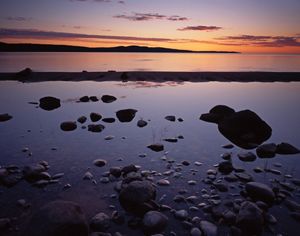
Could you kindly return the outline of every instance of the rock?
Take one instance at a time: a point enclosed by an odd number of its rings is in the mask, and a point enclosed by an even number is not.
[[[231,115],[231,114],[235,113],[234,109],[231,108],[225,105],[218,105],[214,107],[209,111],[209,113],[202,114],[200,117],[200,121],[201,120],[208,122],[214,123],[218,123],[222,120],[227,116]]]
[[[269,144],[264,144],[257,147],[256,152],[256,154],[259,156],[257,157],[264,158],[270,158],[274,157],[276,153],[277,147],[275,143],[267,143]]]
[[[256,155],[254,153],[250,152],[241,152],[243,153],[239,153],[238,156],[241,161],[248,162],[252,162],[256,160]]]
[[[278,221],[277,220],[274,216],[269,213],[266,213],[265,216],[265,221],[270,224],[277,224]]]
[[[218,128],[221,134],[228,139],[233,143],[242,148],[247,149],[251,149],[256,147],[271,137],[272,131],[271,127],[264,121],[255,113],[249,110],[242,110],[244,111],[237,112],[227,116],[218,123]]]
[[[142,119],[141,119],[137,122],[137,126],[141,128],[146,126],[148,123]]]
[[[44,166],[40,164],[36,164],[32,165],[29,165],[24,167],[22,172],[24,177],[27,181],[32,182],[42,179],[42,173],[47,170],[46,169],[45,166]]]
[[[158,152],[165,150],[164,149],[164,145],[163,144],[155,143],[157,144],[153,144],[146,146],[153,151]]]
[[[115,122],[115,118],[103,118],[102,121],[106,123],[114,123]]]
[[[293,211],[300,212],[300,203],[298,203],[292,200],[286,199],[284,202],[285,206],[291,211]]]
[[[107,161],[102,159],[97,159],[93,161],[93,163],[95,166],[102,167],[106,165],[107,163]]]
[[[92,180],[93,178],[93,174],[90,172],[88,171],[84,174],[83,179],[84,180]]]
[[[93,217],[90,222],[90,226],[93,231],[98,231],[103,232],[107,230],[110,226],[110,217],[104,213],[102,212],[100,212]]]
[[[176,138],[164,138],[166,139],[162,139],[167,142],[174,143],[178,142],[178,139]]]
[[[208,221],[203,220],[199,222],[201,223],[199,224],[202,231],[204,235],[205,236],[217,236],[218,234],[218,229],[216,225]]]
[[[263,229],[263,226],[264,220],[261,209],[260,209],[253,203],[248,201],[244,201],[241,205],[236,221],[236,226],[240,228],[243,234],[241,235],[260,235]]]
[[[89,99],[90,101],[95,102],[96,102],[100,100],[95,96],[90,96]]]
[[[230,174],[233,170],[234,169],[231,161],[222,161],[224,162],[220,162],[218,165],[218,169],[220,173],[221,172],[223,174]]]
[[[93,132],[94,132],[98,133],[103,131],[105,127],[106,126],[104,126],[100,124],[91,124],[89,125],[88,126],[88,131]]]
[[[285,142],[278,144],[276,149],[276,153],[285,155],[288,154],[296,154],[300,153],[300,150],[292,145],[288,143],[283,143]]]
[[[13,118],[12,116],[7,113],[3,114],[0,114],[0,122],[4,122],[9,120]]]
[[[215,183],[214,185],[218,191],[223,192],[227,192],[228,190],[228,186],[226,184],[220,183]]]
[[[236,219],[236,214],[229,210],[225,211],[223,214],[223,218],[226,224],[231,225],[233,225],[235,223]]]
[[[79,101],[82,102],[89,102],[90,100],[88,96],[84,96],[80,98]]]
[[[176,117],[172,115],[168,115],[170,116],[166,116],[165,119],[169,121],[174,122],[176,121]]]
[[[71,235],[82,236],[88,236],[88,231],[89,231],[85,216],[82,211],[79,205],[73,202],[63,201],[55,201],[49,203],[37,211],[30,221],[26,230],[23,235],[38,236],[42,235],[45,236],[67,236]]]
[[[231,144],[225,144],[227,145],[222,145],[222,148],[227,149],[231,149],[235,147]]]
[[[3,235],[1,234],[5,232],[3,231],[7,231],[11,226],[11,220],[8,218],[0,218],[0,234]]]
[[[126,187],[122,189],[119,196],[119,200],[122,207],[127,211],[137,215],[143,215],[147,212],[151,210],[155,210],[156,206],[152,203],[155,199],[156,195],[156,190],[154,186],[148,181],[131,181]]]
[[[27,77],[29,76],[34,72],[30,69],[32,68],[28,68],[28,67],[16,73],[16,76],[19,77]]]
[[[96,122],[100,120],[102,117],[103,116],[98,113],[93,112],[91,113],[90,114],[90,118],[92,122]]]
[[[146,213],[143,218],[143,223],[144,229],[147,234],[152,233],[150,234],[158,233],[162,232],[166,227],[168,223],[168,217],[167,217],[163,214],[157,211],[150,211]]]
[[[44,110],[50,111],[58,108],[61,106],[60,99],[54,97],[48,96],[46,97],[44,97],[39,100],[39,107],[43,109]]]
[[[60,125],[61,130],[66,131],[72,131],[76,129],[77,127],[77,126],[76,122],[72,121],[64,121],[66,122],[62,122]]]
[[[262,183],[256,182],[248,182],[245,187],[245,189],[249,197],[256,201],[262,201],[270,205],[272,205],[275,199],[275,195],[272,189],[268,186]]]
[[[166,186],[170,185],[170,182],[166,179],[161,179],[157,181],[157,184],[161,186]]]
[[[180,220],[184,220],[188,218],[188,212],[186,210],[182,209],[182,210],[175,211],[175,217]]]
[[[184,120],[184,119],[180,117],[181,118],[176,119],[179,121],[177,122],[183,122]]]
[[[180,163],[185,166],[189,166],[190,164],[190,162],[186,160],[184,160]]]
[[[117,100],[117,98],[111,95],[103,95],[101,98],[102,102],[107,103],[111,103]]]
[[[131,172],[137,172],[138,170],[138,169],[135,165],[131,164],[131,165],[126,166],[121,169],[121,173],[122,172],[124,176]]]
[[[105,136],[104,140],[108,140],[107,141],[111,140],[115,138],[115,136],[111,135],[107,135],[109,136]]]
[[[138,110],[132,109],[123,109],[125,110],[120,110],[116,112],[116,115],[119,121],[122,122],[131,122],[134,118],[137,111]]]
[[[199,228],[195,227],[193,227],[190,232],[190,235],[193,236],[202,236],[202,233]]]
[[[231,160],[231,156],[232,154],[227,152],[222,154],[221,153],[221,158],[225,160]]]
[[[88,117],[82,116],[78,118],[77,121],[82,124],[86,122],[87,118]]]
[[[299,186],[300,186],[300,179],[292,179],[291,181],[294,185]]]
[[[249,182],[253,180],[253,178],[250,174],[244,173],[235,173],[235,176],[240,180],[245,182]]]
[[[110,182],[110,179],[107,177],[101,177],[100,179],[100,183],[106,184]]]

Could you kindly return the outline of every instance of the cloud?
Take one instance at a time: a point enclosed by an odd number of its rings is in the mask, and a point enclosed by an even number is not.
[[[183,17],[176,15],[168,16],[157,13],[133,13],[132,15],[128,15],[124,14],[112,16],[115,18],[124,19],[132,21],[143,21],[156,20],[160,20],[179,21],[185,21],[189,19],[187,17]]]
[[[10,21],[20,21],[18,22],[25,21],[30,21],[33,19],[30,17],[23,17],[19,16],[17,17],[9,16],[7,17],[3,17],[3,19]]]
[[[189,26],[182,28],[177,29],[177,30],[182,31],[206,31],[206,32],[219,30],[223,28],[222,27],[214,26],[209,26],[199,25],[197,26]]]
[[[16,29],[0,28],[0,38],[20,38],[47,39],[74,39],[72,40],[81,39],[94,39],[117,40],[137,41],[160,42],[169,42],[176,41],[175,39],[165,38],[140,37],[135,36],[101,35],[86,34],[72,33],[65,32],[47,31],[31,29]]]
[[[240,35],[238,36],[229,36],[218,38],[215,39],[220,41],[218,42],[221,43],[225,43],[228,45],[232,45],[236,44],[248,46],[270,47],[281,47],[292,46],[299,47],[300,45],[299,37],[295,36],[270,36],[250,35]]]

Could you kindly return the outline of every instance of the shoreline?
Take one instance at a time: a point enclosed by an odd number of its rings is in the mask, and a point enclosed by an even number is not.
[[[140,71],[118,72],[113,71],[103,72],[35,72],[21,73],[25,71],[17,73],[0,73],[0,81],[9,81],[32,82],[61,81],[68,81],[72,82],[89,81],[101,82],[110,81],[121,81],[125,82],[130,81],[140,81],[163,82],[173,81],[184,82],[208,82],[212,81],[221,82],[300,82],[300,72],[178,72]]]

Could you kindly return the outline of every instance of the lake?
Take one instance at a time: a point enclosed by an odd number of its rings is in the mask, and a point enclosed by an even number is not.
[[[125,71],[217,71],[261,71],[284,72],[300,72],[300,55],[272,54],[219,54],[175,53],[96,53],[64,52],[27,52],[4,53],[0,52],[0,72],[15,72],[23,69],[29,67],[36,71],[48,72],[52,71],[69,72],[78,72],[83,70],[92,71],[106,71],[110,70]]]
[[[6,81],[0,81],[0,113],[10,113],[13,117],[10,121],[0,122],[0,167],[14,165],[20,168],[45,160],[51,165],[48,171],[51,175],[65,173],[58,183],[49,185],[44,188],[37,188],[23,180],[13,187],[7,188],[0,186],[0,217],[14,217],[13,226],[23,232],[26,224],[39,207],[50,201],[59,199],[77,202],[82,208],[89,219],[99,212],[104,212],[110,216],[114,210],[125,216],[125,223],[121,224],[112,223],[109,232],[120,232],[127,235],[141,235],[141,229],[131,230],[127,225],[132,216],[124,211],[119,203],[117,193],[114,188],[119,179],[112,178],[107,182],[101,182],[109,169],[114,166],[138,165],[142,170],[150,170],[148,178],[155,183],[161,179],[169,180],[170,186],[157,186],[157,200],[159,204],[165,204],[176,210],[186,209],[191,218],[196,216],[214,221],[210,213],[206,213],[197,207],[199,203],[212,204],[203,193],[220,197],[221,201],[241,199],[240,192],[245,183],[241,181],[227,183],[219,172],[216,176],[216,181],[225,182],[229,188],[228,192],[218,192],[209,185],[203,182],[208,169],[217,169],[213,166],[222,161],[221,154],[231,152],[233,165],[243,169],[256,180],[281,189],[278,181],[290,182],[290,178],[300,178],[300,155],[277,155],[273,158],[265,159],[258,158],[253,162],[242,162],[236,155],[244,149],[237,147],[227,150],[220,146],[231,143],[219,133],[216,125],[199,120],[200,115],[218,104],[225,104],[237,110],[251,109],[272,127],[272,136],[267,142],[281,143],[288,142],[300,148],[300,112],[299,108],[300,94],[300,83],[295,82],[287,83],[276,82],[272,83],[205,82],[199,83],[184,82],[179,84],[159,83],[156,86],[131,82],[53,82],[25,83]],[[11,71],[18,70],[28,65],[36,70],[106,70],[111,69],[126,70],[141,68],[156,70],[162,69],[176,70],[175,64],[182,60],[186,56],[179,54],[165,55],[160,59],[158,54],[111,54],[104,59],[104,54],[91,54],[87,57],[78,53],[63,53],[59,60],[54,60],[58,54],[38,53],[29,58],[26,65],[24,59],[26,54],[15,54],[15,61],[8,59],[13,54],[1,55],[1,61],[5,60],[6,70]],[[223,57],[234,58],[234,62],[229,59],[228,65],[215,63],[218,69],[239,70],[257,70],[275,68],[274,57],[280,60],[281,56],[235,55],[188,55],[197,60],[202,57],[203,62],[189,64],[185,61],[178,70],[189,70],[203,68],[208,71],[214,66],[209,64]],[[277,218],[278,224],[266,226],[263,235],[272,235],[267,228],[270,228],[277,234],[296,236],[299,223],[289,215],[288,209],[282,204],[277,203],[268,211]],[[98,112],[104,117],[116,117],[116,110],[131,108],[138,110],[132,122],[122,123],[117,120],[113,123],[96,122],[104,125],[105,129],[100,133],[87,132],[86,126],[92,123],[89,118],[90,112]],[[28,102],[37,102],[43,96],[53,96],[61,99],[61,107],[52,111],[46,111]],[[187,235],[189,231],[169,211],[164,211],[170,220],[165,235],[175,232],[179,235]],[[115,96],[117,100],[111,103],[96,102],[78,103],[79,98],[85,95],[100,97],[106,93]],[[73,121],[84,115],[89,119],[82,125],[78,123],[77,130],[65,132],[60,129],[61,122]],[[196,196],[195,203],[185,201],[177,203],[172,200],[180,190],[186,190],[185,197]],[[281,70],[299,70],[299,64],[296,66],[297,56],[290,56],[291,63],[285,63]],[[293,185],[293,191],[286,191],[294,201],[300,202],[300,188]],[[163,143],[165,148],[162,152],[153,152],[146,146],[155,142]],[[277,169],[277,174],[264,171],[260,174],[252,170],[256,167]],[[224,223],[219,223],[219,235],[227,235],[230,230]],[[178,118],[182,118],[184,122],[171,122],[163,118],[168,115],[174,115]],[[24,209],[16,204],[19,199],[24,199],[30,204],[29,208]],[[99,158],[106,160],[107,164],[102,167],[94,166],[93,161]],[[162,140],[166,138],[178,137],[180,135],[184,137],[174,144]],[[82,179],[88,170],[93,174],[93,181]],[[139,119],[147,121],[148,125],[142,128],[136,127]],[[215,209],[224,210],[224,205],[215,201]],[[240,59],[253,57],[251,66]],[[263,60],[255,63],[254,58],[269,58],[267,62]],[[19,231],[13,230],[7,235],[17,235]],[[189,180],[196,180],[196,185],[188,185]],[[184,159],[188,162],[188,166],[181,164]],[[127,65],[125,58],[132,56]],[[70,184],[71,188],[64,188],[65,184]],[[1,62],[2,72],[4,67]]]

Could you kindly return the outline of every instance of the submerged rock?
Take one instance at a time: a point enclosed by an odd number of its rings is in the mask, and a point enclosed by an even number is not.
[[[272,205],[275,199],[275,195],[272,189],[268,186],[262,183],[256,182],[248,182],[245,187],[245,189],[247,193],[253,200],[258,201],[262,201],[270,205]]]
[[[43,207],[37,211],[30,221],[28,226],[23,235],[38,236],[42,235],[45,236],[67,236],[71,235],[82,236],[88,236],[88,227],[85,216],[82,211],[79,205],[73,202],[65,201],[55,201],[47,204]]]
[[[12,116],[7,113],[3,114],[0,114],[0,122],[4,122],[9,120],[13,118]]]
[[[154,186],[148,181],[131,181],[126,187],[122,189],[119,196],[119,200],[122,207],[127,211],[137,215],[143,215],[147,212],[155,209],[155,204],[154,206],[152,202],[155,200],[156,194],[156,190]]]
[[[292,145],[288,143],[283,143],[285,142],[278,144],[276,149],[276,153],[285,155],[286,154],[296,154],[300,153],[300,150]]]
[[[39,100],[39,107],[43,109],[44,110],[50,111],[58,108],[61,106],[60,99],[54,97],[48,96],[46,97],[44,97]]]
[[[214,123],[218,123],[227,116],[231,115],[231,114],[235,113],[235,110],[225,105],[218,105],[214,107],[209,111],[209,113],[202,114],[200,117],[200,121],[201,120],[208,122]]]
[[[134,118],[137,111],[138,110],[132,109],[123,109],[125,110],[120,110],[116,112],[116,115],[119,121],[122,122],[131,122]]]
[[[89,125],[88,126],[88,131],[97,133],[102,132],[105,128],[106,127],[100,124],[91,124]]]
[[[263,158],[271,158],[275,157],[276,153],[277,147],[275,143],[269,143],[267,144],[263,144],[257,147],[256,152],[258,156],[258,157]]]
[[[117,100],[117,98],[111,95],[103,95],[101,98],[102,102],[107,103],[111,103]]]
[[[158,152],[165,150],[164,149],[164,145],[163,144],[155,143],[157,144],[153,144],[146,146],[153,151]]]
[[[152,233],[150,234],[158,233],[162,232],[166,227],[168,222],[168,217],[167,217],[163,214],[157,211],[150,211],[146,213],[143,218],[143,224],[145,232],[147,232],[147,234]]]
[[[77,126],[76,122],[72,121],[65,121],[67,122],[62,122],[60,126],[61,130],[66,131],[72,131],[76,129],[77,127]]]
[[[252,162],[256,160],[256,155],[254,153],[250,152],[241,152],[243,153],[239,153],[238,156],[241,161],[248,162]]]

